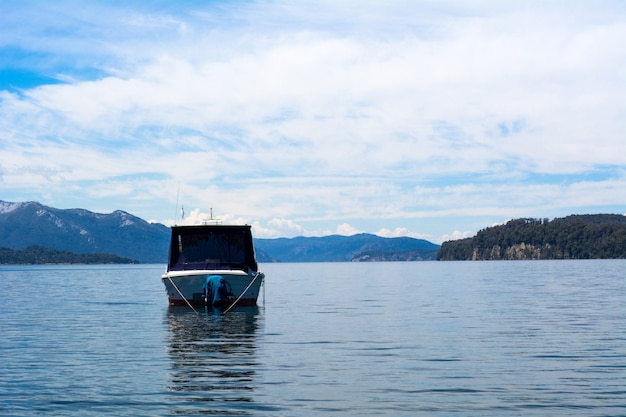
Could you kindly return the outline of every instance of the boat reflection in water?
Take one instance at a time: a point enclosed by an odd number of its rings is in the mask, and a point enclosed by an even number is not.
[[[258,306],[236,307],[224,315],[222,309],[208,307],[201,309],[196,313],[187,307],[170,306],[166,317],[169,328],[169,356],[171,360],[170,386],[168,388],[171,394],[169,403],[172,408],[171,414],[201,414],[246,415],[258,410],[253,403],[254,380],[258,363],[256,357],[256,333],[262,322]]]

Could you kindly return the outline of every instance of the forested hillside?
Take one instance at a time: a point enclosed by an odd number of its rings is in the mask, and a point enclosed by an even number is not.
[[[626,216],[613,214],[597,214],[595,215],[573,215],[563,218],[557,218],[551,221],[544,219],[523,218],[510,221],[503,225],[491,227],[481,230],[473,238],[444,242],[437,256],[437,260],[511,260],[534,259],[603,259],[626,258]]]
[[[5,248],[0,248],[0,264],[125,264],[138,263],[137,261],[127,258],[120,257],[116,255],[99,253],[89,254],[79,254],[63,251],[58,251],[40,246],[34,245],[22,250],[16,250]]]

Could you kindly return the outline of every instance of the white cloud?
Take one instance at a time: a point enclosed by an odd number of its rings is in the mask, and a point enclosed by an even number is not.
[[[291,237],[304,235],[304,229],[293,221],[286,219],[273,218],[268,223],[267,227],[263,227],[259,222],[254,223],[255,236],[260,237],[272,238],[279,237]]]
[[[449,234],[445,234],[441,236],[438,239],[430,240],[434,243],[440,244],[446,241],[463,239],[466,238],[474,236],[476,232],[464,231],[460,231],[456,230]]]
[[[364,232],[354,227],[347,223],[343,223],[339,225],[338,224],[335,234],[347,236],[355,235],[356,234],[362,233]]]
[[[380,229],[379,231],[374,234],[383,237],[391,238],[396,237],[405,237],[403,236],[411,237],[419,239],[423,239],[431,241],[435,241],[434,240],[433,236],[427,234],[421,233],[412,232],[404,227],[397,227],[392,230],[385,228]]]
[[[184,202],[191,207],[212,207],[253,224],[258,235],[275,236],[329,232],[353,235],[356,219],[381,235],[443,236],[448,227],[430,231],[425,219],[474,216],[496,219],[609,207],[623,213],[622,191],[626,185],[625,86],[626,51],[619,42],[626,37],[626,18],[622,7],[613,2],[564,8],[553,2],[506,3],[404,2],[381,3],[305,2],[291,3],[261,2],[239,6],[236,13],[226,4],[154,9],[134,5],[118,10],[103,3],[91,4],[89,12],[47,6],[32,15],[33,27],[23,28],[4,15],[7,42],[73,62],[59,68],[51,58],[44,67],[67,82],[14,92],[0,91],[0,179],[8,195],[50,198],[89,208],[90,204],[131,211],[148,218],[172,219],[179,182]],[[80,14],[58,38],[42,36],[46,29],[66,21],[63,14]],[[82,20],[92,37],[72,35]],[[11,16],[32,12],[25,5]],[[402,224],[393,230],[384,228],[389,224]],[[461,230],[477,228],[458,224]]]

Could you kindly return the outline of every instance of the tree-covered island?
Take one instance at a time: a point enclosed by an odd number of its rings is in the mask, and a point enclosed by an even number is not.
[[[80,254],[63,251],[58,251],[37,245],[33,245],[21,250],[16,250],[5,248],[0,248],[0,264],[102,264],[134,264],[138,261],[127,258],[111,254],[98,253]]]
[[[596,214],[594,215],[573,215],[562,218],[557,218],[551,221],[547,219],[522,218],[509,221],[505,224],[486,228],[480,231],[472,238],[444,242],[437,255],[437,260],[520,260],[545,259],[626,259],[626,216],[614,214]]]

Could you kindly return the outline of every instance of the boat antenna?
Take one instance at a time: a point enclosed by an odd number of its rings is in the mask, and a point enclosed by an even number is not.
[[[212,224],[220,224],[221,220],[218,218],[214,218],[213,214],[213,210],[214,209],[210,208],[210,212],[209,219],[207,219],[205,218],[201,220],[203,225]]]

